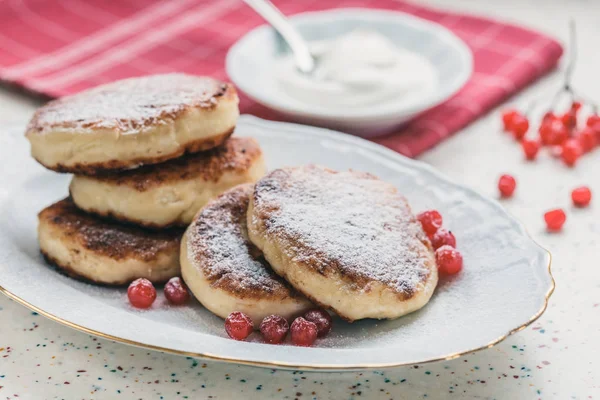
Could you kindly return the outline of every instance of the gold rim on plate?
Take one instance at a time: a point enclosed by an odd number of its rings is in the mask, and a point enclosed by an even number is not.
[[[511,335],[524,329],[538,319],[546,309],[550,298],[555,288],[555,281],[551,271],[552,257],[550,252],[538,244],[530,235],[531,240],[547,252],[549,257],[547,269],[551,279],[551,285],[545,295],[544,305],[525,323],[483,346],[444,356],[426,360],[410,362],[374,364],[361,364],[341,366],[333,365],[296,365],[280,362],[266,362],[250,361],[228,357],[224,357],[208,353],[199,353],[183,351],[139,342],[114,336],[79,325],[49,313],[26,301],[0,286],[0,292],[20,304],[58,323],[82,332],[116,342],[161,352],[185,356],[259,367],[271,368],[276,367],[299,370],[332,371],[354,370],[384,368],[389,368],[451,360],[459,357],[495,346]]]

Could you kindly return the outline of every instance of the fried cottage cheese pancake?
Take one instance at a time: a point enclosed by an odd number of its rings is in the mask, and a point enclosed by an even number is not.
[[[212,150],[179,158],[162,164],[143,167],[133,170],[104,175],[91,176],[75,175],[71,181],[70,192],[74,202],[81,209],[99,215],[148,227],[158,228],[173,225],[188,225],[196,214],[208,201],[232,187],[244,183],[254,183],[265,174],[265,165],[261,150],[257,142],[251,138],[231,138],[222,146]]]
[[[133,227],[109,223],[78,210],[69,197],[46,208],[39,213],[38,237],[41,251],[48,261],[71,276],[101,284],[116,285],[127,284],[138,278],[146,278],[153,282],[163,282],[179,274],[179,248],[181,233],[180,229],[161,232],[152,232]]]
[[[94,174],[102,171],[134,168],[141,165],[159,163],[182,155],[210,149],[223,143],[233,132],[239,114],[237,93],[232,85],[210,78],[179,74],[166,74],[127,79],[100,86],[77,94],[52,101],[37,110],[27,128],[26,135],[30,142],[32,156],[45,167],[60,172]]]
[[[343,318],[350,321],[366,318],[396,318],[421,308],[430,300],[438,280],[437,269],[431,245],[405,199],[395,187],[369,174],[350,171],[338,172],[318,166],[278,169],[268,174],[257,183],[248,210],[248,231],[251,241],[263,252],[265,257],[275,271],[311,300],[334,311]]]
[[[181,247],[181,259],[182,275],[186,283],[197,299],[208,309],[224,319],[233,311],[243,311],[251,317],[257,330],[261,321],[268,315],[275,314],[291,319],[312,306],[310,302],[292,288],[271,270],[259,251],[247,239],[246,214],[249,198],[252,192],[252,184],[238,186],[226,192],[208,204],[195,218],[183,237]]]

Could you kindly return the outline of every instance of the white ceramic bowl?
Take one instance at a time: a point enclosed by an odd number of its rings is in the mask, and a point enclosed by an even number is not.
[[[279,86],[275,78],[275,59],[282,56],[281,44],[270,26],[265,25],[251,31],[230,48],[226,61],[226,69],[232,81],[252,99],[299,122],[332,128],[366,137],[370,137],[387,132],[427,110],[441,103],[457,92],[466,83],[472,72],[472,53],[463,41],[442,26],[404,13],[369,9],[338,9],[330,11],[303,13],[290,18],[307,41],[327,39],[349,32],[359,27],[376,30],[389,38],[400,47],[417,53],[429,60],[433,66],[438,78],[437,88],[422,96],[415,96],[404,101],[351,110],[333,111],[316,103],[308,104],[288,96]]]

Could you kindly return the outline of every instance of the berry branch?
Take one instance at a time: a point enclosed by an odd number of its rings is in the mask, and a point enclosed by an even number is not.
[[[572,19],[569,24],[569,41],[570,55],[564,74],[564,79],[560,88],[552,98],[550,105],[550,109],[546,111],[538,127],[538,138],[532,137],[529,117],[537,106],[543,103],[543,101],[533,101],[523,114],[516,109],[506,110],[502,115],[504,130],[511,133],[521,144],[526,159],[535,160],[539,151],[542,146],[550,147],[552,154],[559,156],[567,166],[573,167],[582,155],[590,152],[600,144],[600,118],[597,105],[580,95],[574,90],[572,82],[578,58],[576,24]],[[568,98],[570,105],[565,113],[557,113],[557,108],[564,96]],[[584,105],[590,109],[591,113],[583,125],[580,113]]]
[[[569,37],[570,59],[565,70],[565,90],[572,93],[571,85],[573,72],[574,72],[578,54],[577,47],[577,41],[576,26],[574,20],[571,19],[569,25]]]
[[[543,146],[548,148],[551,154],[560,158],[568,167],[574,167],[578,159],[583,155],[591,152],[600,145],[600,118],[597,105],[575,92],[572,82],[578,56],[577,47],[577,35],[575,22],[571,20],[569,24],[569,41],[570,55],[564,74],[564,80],[560,89],[552,98],[550,105],[550,109],[546,111],[539,123],[537,133],[531,133],[530,124],[528,117],[541,101],[532,101],[524,114],[516,109],[505,110],[502,114],[504,130],[510,133],[520,143],[526,159],[532,161],[536,159],[539,152]],[[548,211],[544,214],[547,230],[551,232],[557,232],[561,230],[566,220],[567,216],[563,209],[558,208]],[[586,207],[590,204],[592,196],[591,190],[586,185],[573,189],[570,196],[575,207]],[[498,182],[498,189],[502,198],[510,198],[515,191],[517,183],[514,177],[510,175],[502,175]],[[569,99],[570,105],[566,112],[561,114],[556,111],[561,99],[565,94]],[[592,110],[585,120],[580,114],[584,105]]]

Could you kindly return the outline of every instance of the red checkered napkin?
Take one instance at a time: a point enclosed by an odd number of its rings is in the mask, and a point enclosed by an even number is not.
[[[177,71],[226,79],[224,60],[228,47],[245,33],[264,21],[239,0],[170,0],[166,1],[134,0],[107,1],[101,0],[8,0],[0,2],[0,79],[50,97],[64,96],[93,86],[126,77]],[[459,93],[443,104],[421,115],[396,133],[375,140],[380,143],[409,156],[416,156],[462,128],[511,95],[555,67],[562,53],[561,45],[551,38],[522,28],[486,19],[434,10],[401,1],[387,0],[358,1],[354,0],[281,0],[274,3],[286,14],[343,7],[366,7],[403,11],[444,25],[464,40],[474,53],[475,66],[473,76]],[[243,97],[241,111],[273,119],[279,116]]]

